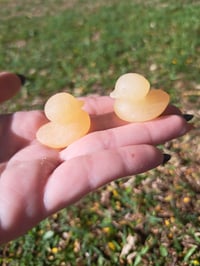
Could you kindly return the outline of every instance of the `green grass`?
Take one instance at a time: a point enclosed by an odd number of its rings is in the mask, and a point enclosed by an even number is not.
[[[0,68],[27,75],[27,82],[20,94],[3,106],[4,111],[41,108],[48,97],[57,91],[61,91],[64,87],[77,96],[95,93],[106,95],[111,91],[118,76],[126,72],[137,72],[146,76],[151,82],[152,86],[161,87],[170,93],[173,103],[190,112],[199,115],[200,102],[198,98],[200,79],[199,71],[200,59],[199,55],[200,49],[200,5],[199,1],[180,0],[176,1],[154,0],[149,1],[129,0],[125,1],[115,0],[102,1],[86,0],[76,0],[66,1],[62,0],[40,1],[0,1]],[[200,221],[199,174],[198,170],[199,156],[197,147],[198,139],[194,133],[189,137],[185,137],[163,147],[174,156],[168,165],[138,176],[116,182],[88,196],[76,205],[58,213],[41,223],[26,235],[0,248],[0,264],[5,265],[53,265],[58,266],[81,265],[156,265],[200,265],[200,253],[198,248],[200,244],[199,225]],[[134,238],[134,242],[127,252],[121,253],[130,238]]]

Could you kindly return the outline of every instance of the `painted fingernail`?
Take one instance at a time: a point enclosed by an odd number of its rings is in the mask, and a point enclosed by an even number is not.
[[[187,122],[193,119],[194,115],[190,114],[183,114],[183,117]]]
[[[163,154],[163,160],[162,164],[163,166],[171,159],[171,155],[167,154]]]
[[[19,78],[21,82],[22,85],[24,85],[26,81],[26,77],[24,75],[17,73],[16,74]]]

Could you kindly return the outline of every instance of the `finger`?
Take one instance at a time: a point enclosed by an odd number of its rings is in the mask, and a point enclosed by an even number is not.
[[[91,115],[98,115],[113,112],[113,104],[114,102],[112,98],[108,96],[103,96],[94,95],[85,97],[80,98],[84,101],[84,107],[83,107],[85,111],[86,111]]]
[[[120,119],[114,112],[109,112],[111,113],[107,113],[96,116],[97,115],[91,115],[91,123],[90,132],[108,129],[121,126],[124,125],[129,124],[129,123]],[[182,116],[182,114],[180,110],[177,107],[173,106],[168,106],[168,107],[165,111],[158,119],[162,119],[163,116],[170,115],[178,115]],[[155,121],[154,119],[153,121]]]
[[[4,161],[8,159],[15,153],[27,145],[32,141],[35,140],[35,135],[38,128],[47,121],[43,113],[39,111],[31,111],[27,112],[17,112],[13,114],[1,115],[0,118],[0,144],[1,148],[0,153],[0,162]]]
[[[21,75],[17,75],[13,73],[7,72],[1,72],[0,75],[0,103],[5,101],[9,99],[15,95],[20,89],[22,85],[22,80]]]
[[[182,114],[181,110],[177,107],[173,105],[168,105],[164,112],[163,112],[161,116],[166,115],[170,115],[174,114],[178,115],[182,115]]]
[[[65,160],[78,156],[98,151],[103,150],[131,145],[146,144],[155,145],[163,143],[170,140],[181,136],[190,130],[191,126],[180,116],[174,115],[169,116],[164,116],[152,121],[147,122],[143,123],[133,123],[129,124],[119,127],[106,130],[99,131],[91,133],[80,139],[68,146],[68,148],[64,150],[60,153],[61,158]]]
[[[103,96],[93,95],[91,96],[84,97],[80,98],[84,101],[84,109],[91,115],[100,115],[104,114],[113,113],[114,109],[113,110],[114,101],[111,97],[107,96]],[[172,105],[168,105],[162,115],[167,115],[174,114],[181,115],[181,111],[176,107]]]
[[[149,170],[157,166],[163,162],[163,156],[161,151],[150,145],[140,145],[136,146],[130,146],[103,151],[65,161],[53,172],[46,185],[44,196],[44,203],[48,214],[58,210],[78,200],[88,193],[118,178],[141,173]]]
[[[113,108],[114,100],[108,96],[99,96],[93,95],[95,96],[84,97],[81,99],[85,102],[84,107],[84,109],[90,114],[92,122],[91,126],[90,131],[94,131],[111,128],[111,127],[115,127],[127,124],[127,122],[122,120],[118,117],[116,115],[114,112]],[[163,113],[162,116],[165,115],[169,115],[174,114],[181,115],[181,111],[176,107],[172,105],[169,105]]]

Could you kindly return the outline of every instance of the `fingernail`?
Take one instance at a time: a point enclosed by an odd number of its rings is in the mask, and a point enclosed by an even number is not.
[[[163,166],[171,159],[171,155],[167,154],[163,154],[163,160],[162,164]]]
[[[24,85],[26,81],[26,77],[24,75],[16,73],[16,74],[19,78],[21,81],[22,85]]]
[[[187,122],[193,119],[194,115],[190,114],[183,114],[183,117]]]

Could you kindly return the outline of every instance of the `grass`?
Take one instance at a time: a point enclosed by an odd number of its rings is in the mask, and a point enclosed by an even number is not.
[[[57,266],[86,265],[157,265],[200,265],[200,233],[199,228],[200,220],[199,145],[199,102],[200,28],[199,18],[200,6],[199,1],[180,0],[176,1],[155,0],[149,1],[129,0],[125,1],[115,0],[102,1],[84,0],[59,1],[51,0],[47,2],[39,0],[34,2],[29,0],[25,1],[1,0],[0,5],[0,68],[27,75],[27,82],[20,94],[1,108],[4,112],[25,109],[42,108],[43,104],[50,95],[65,88],[77,96],[95,93],[106,95],[111,91],[118,76],[126,72],[137,72],[145,75],[154,87],[161,87],[170,93],[173,103],[182,108],[183,111],[194,114],[197,127],[191,134],[166,144],[162,147],[165,151],[172,154],[172,159],[168,165],[137,176],[130,177],[113,183],[88,196],[74,206],[55,214],[39,224],[24,236],[0,248],[0,263],[5,266],[28,265],[53,265]]]

